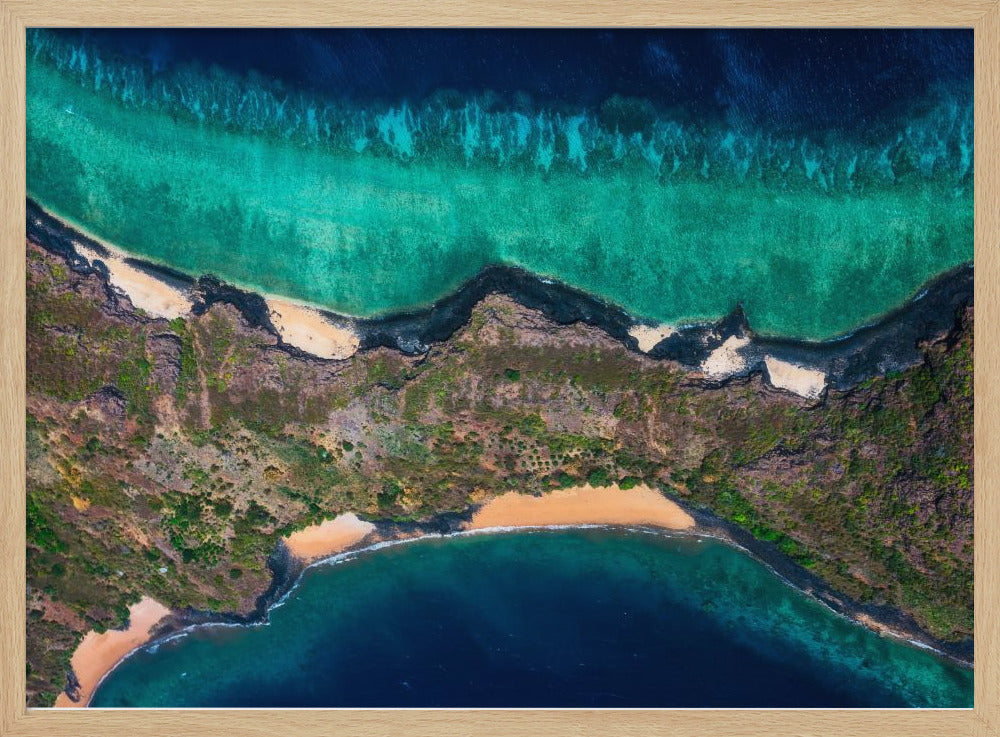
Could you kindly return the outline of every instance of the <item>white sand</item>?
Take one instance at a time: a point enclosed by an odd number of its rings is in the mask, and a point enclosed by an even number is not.
[[[304,561],[308,561],[337,554],[360,542],[376,529],[374,524],[361,520],[353,512],[340,515],[332,520],[325,520],[319,525],[315,525],[293,533],[284,539],[285,544],[294,556]]]
[[[129,627],[125,630],[108,630],[100,634],[94,631],[88,632],[72,655],[71,666],[79,684],[79,700],[75,702],[64,692],[60,693],[53,706],[61,708],[87,707],[100,680],[109,672],[128,654],[149,640],[152,628],[171,612],[166,607],[149,597],[144,597],[129,608]]]
[[[820,370],[810,369],[794,364],[780,360],[768,355],[764,359],[770,383],[774,386],[791,392],[806,398],[818,398],[826,387],[826,374]]]
[[[653,349],[659,342],[677,333],[675,328],[667,324],[662,324],[658,326],[653,326],[638,324],[633,326],[629,330],[629,334],[637,340],[639,349],[643,352],[647,353]]]
[[[721,346],[716,349],[706,358],[701,367],[701,371],[712,378],[723,378],[745,370],[747,364],[747,360],[740,351],[751,343],[748,337],[741,338],[731,335]]]
[[[275,298],[267,298],[267,303],[272,322],[279,332],[284,342],[320,358],[333,359],[346,359],[355,354],[360,345],[360,337],[352,330],[332,324],[317,310]]]
[[[325,319],[318,310],[278,298],[266,298],[272,321],[284,342],[320,358],[345,359],[353,355],[360,346],[360,337],[351,329],[335,325]],[[104,241],[99,241],[110,255],[102,257],[94,250],[75,241],[74,246],[79,254],[92,263],[96,260],[102,261],[108,268],[111,284],[128,296],[134,306],[153,316],[171,319],[187,315],[193,307],[193,301],[187,293],[126,263],[127,254]]]
[[[495,498],[488,502],[474,514],[469,530],[497,527],[520,527],[591,524],[647,525],[673,529],[688,529],[695,525],[694,519],[678,505],[650,487],[642,485],[624,491],[616,485],[598,488],[587,485],[553,492],[539,497],[510,492]]]
[[[190,312],[193,305],[191,298],[184,292],[126,263],[124,254],[105,245],[109,253],[107,257],[100,255],[95,251],[75,242],[76,251],[93,264],[96,259],[102,261],[107,267],[112,285],[126,294],[134,306],[155,317],[171,319],[185,315]]]

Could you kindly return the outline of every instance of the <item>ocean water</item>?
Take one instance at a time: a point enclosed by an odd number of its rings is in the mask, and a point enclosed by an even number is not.
[[[963,31],[743,32],[459,31],[83,32],[30,31],[28,36],[27,185],[29,195],[56,215],[132,253],[194,275],[210,273],[247,288],[307,301],[346,315],[371,316],[422,307],[452,291],[488,263],[509,263],[577,287],[622,306],[640,319],[673,322],[719,318],[742,301],[752,326],[761,333],[819,339],[844,333],[901,304],[933,276],[973,258],[973,165],[971,34]]]
[[[102,684],[91,703],[98,707],[488,707],[971,707],[973,673],[925,650],[882,637],[838,616],[790,586],[742,552],[716,541],[600,529],[576,529],[429,539],[369,552],[336,564],[312,568],[265,625],[246,627],[201,627],[128,657]]]

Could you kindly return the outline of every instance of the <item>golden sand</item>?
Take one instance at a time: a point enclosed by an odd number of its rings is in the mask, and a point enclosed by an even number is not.
[[[290,302],[273,298],[266,299],[272,322],[280,334],[284,342],[320,358],[333,359],[346,359],[353,355],[360,347],[360,338],[353,330],[332,324],[317,310]]]
[[[79,700],[74,702],[65,692],[59,693],[54,707],[67,708],[87,706],[100,680],[108,673],[128,654],[149,640],[151,629],[169,614],[170,610],[152,598],[145,597],[129,608],[129,627],[124,630],[109,630],[99,634],[93,631],[87,633],[71,657],[71,666],[79,684]]]
[[[676,329],[667,324],[662,324],[658,326],[651,326],[639,324],[629,328],[629,334],[637,340],[639,349],[644,353],[648,353],[661,341],[677,333]]]
[[[337,554],[360,542],[376,528],[372,523],[361,520],[353,513],[345,513],[335,518],[293,533],[284,539],[284,543],[294,556],[306,562]]]
[[[826,386],[826,377],[823,371],[811,369],[777,359],[771,356],[765,356],[765,363],[769,380],[772,385],[810,399],[819,397],[822,393]]]
[[[681,530],[694,528],[695,520],[679,506],[648,486],[641,485],[625,491],[616,485],[597,488],[588,485],[552,492],[540,498],[511,492],[491,500],[477,511],[465,529],[475,529],[597,524],[642,525]],[[100,680],[132,651],[149,641],[151,629],[171,612],[148,596],[130,607],[130,627],[125,630],[110,630],[100,634],[92,631],[87,634],[72,656],[71,665],[80,685],[78,701],[73,702],[65,692],[60,694],[55,703],[56,708],[87,706]],[[335,518],[293,533],[283,540],[293,555],[306,562],[340,553],[361,542],[375,530],[374,524],[360,520],[354,513],[344,513]]]
[[[126,294],[134,306],[155,317],[171,319],[185,315],[190,312],[193,303],[189,296],[182,291],[126,263],[124,255],[107,245],[109,256],[101,256],[95,251],[79,244],[75,244],[76,251],[93,264],[96,259],[102,261],[107,267],[112,285]]]
[[[689,529],[695,525],[694,519],[678,505],[650,487],[642,485],[624,491],[616,485],[597,488],[588,485],[557,491],[538,497],[509,492],[488,502],[474,514],[469,530],[499,527],[522,527],[593,524],[646,525],[673,529]]]

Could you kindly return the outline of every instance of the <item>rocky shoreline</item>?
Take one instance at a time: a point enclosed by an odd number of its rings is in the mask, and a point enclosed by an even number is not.
[[[257,598],[251,611],[245,614],[212,612],[189,608],[173,613],[157,627],[154,637],[149,644],[164,640],[191,626],[206,624],[231,624],[248,625],[266,622],[270,609],[292,590],[308,567],[322,560],[307,563],[293,556],[283,541],[279,540],[273,552],[268,556],[267,567],[271,574],[271,582],[267,589]],[[373,541],[382,542],[415,539],[430,535],[441,536],[459,532],[470,522],[476,509],[472,508],[461,513],[450,512],[439,514],[424,522],[404,522],[389,520],[371,520],[375,527]],[[366,548],[373,544],[371,539],[364,543],[350,547],[345,552],[350,552]]]
[[[719,539],[743,549],[752,557],[769,567],[792,586],[820,602],[839,614],[882,634],[889,634],[935,650],[959,663],[972,667],[974,660],[974,640],[970,638],[956,642],[943,641],[927,633],[912,617],[893,607],[865,604],[837,591],[819,577],[781,552],[775,543],[757,539],[748,531],[713,514],[708,509],[691,507],[675,497],[671,497],[696,519],[698,532]]]
[[[738,548],[773,571],[791,586],[843,616],[880,634],[907,640],[916,645],[930,648],[964,666],[973,667],[974,645],[972,639],[955,642],[942,641],[928,634],[909,616],[893,607],[864,604],[836,591],[817,576],[801,566],[779,550],[775,544],[754,538],[752,534],[702,508],[697,508],[672,495],[667,496],[695,519],[696,526],[690,530],[672,530],[670,534],[712,538]],[[376,528],[373,536],[335,555],[307,563],[293,556],[281,540],[266,562],[273,578],[268,589],[258,597],[253,610],[245,614],[212,612],[190,608],[172,613],[157,626],[151,639],[141,647],[154,646],[192,627],[204,625],[249,625],[266,623],[271,609],[295,588],[306,569],[327,559],[369,549],[374,544],[418,539],[427,536],[446,536],[466,531],[478,507],[472,507],[461,513],[441,513],[421,522],[404,522],[389,520],[370,520]],[[68,691],[73,687],[73,675],[70,671]]]
[[[712,356],[732,343],[733,366],[722,375],[705,379],[711,385],[761,372],[768,377],[767,358],[823,375],[825,384],[843,392],[868,379],[909,368],[921,361],[920,343],[949,333],[955,327],[957,315],[974,301],[974,266],[965,263],[933,279],[914,297],[881,318],[846,335],[821,342],[755,335],[741,306],[717,322],[674,326],[658,341],[642,351],[635,330],[651,328],[621,308],[572,287],[513,266],[489,265],[454,292],[425,309],[372,318],[354,318],[316,309],[330,323],[348,328],[359,336],[359,351],[387,347],[414,357],[428,352],[430,345],[443,342],[468,323],[474,307],[490,294],[501,293],[559,325],[582,323],[599,328],[634,352],[643,352],[655,359],[676,361],[690,370],[703,370]],[[250,326],[262,328],[276,337],[278,348],[303,359],[324,360],[283,341],[270,316],[266,299],[261,295],[230,285],[211,275],[193,278],[174,270],[134,258],[125,259],[129,265],[193,295],[193,314],[202,315],[214,304],[225,303],[236,307]],[[63,257],[72,269],[84,273],[100,270],[101,264],[92,267],[74,248],[75,241],[104,256],[108,252],[101,244],[73,230],[29,199],[27,203],[27,235],[46,249]],[[109,296],[117,302],[117,295],[108,287]]]
[[[625,311],[582,292],[513,267],[491,266],[428,310],[373,319],[354,319],[320,311],[329,321],[349,325],[361,337],[360,350],[372,350],[383,346],[416,357],[426,352],[431,344],[444,342],[470,321],[473,309],[490,294],[501,293],[559,325],[582,323],[597,327],[630,350],[656,359],[675,361],[695,372],[730,339],[740,339],[741,367],[722,378],[694,376],[690,381],[694,386],[715,387],[756,374],[767,376],[767,356],[792,364],[820,367],[835,390],[848,390],[867,379],[912,366],[921,360],[920,342],[950,334],[956,325],[956,313],[973,302],[973,267],[966,264],[934,279],[919,295],[873,324],[843,337],[821,343],[755,336],[741,308],[714,324],[680,326],[651,345],[641,346],[634,332],[638,323]],[[758,540],[747,531],[683,500],[676,499],[699,523],[695,534],[718,538],[743,549],[793,585],[835,611],[878,632],[890,634],[930,647],[967,666],[973,662],[973,641],[945,642],[928,635],[911,617],[892,607],[869,605],[843,595],[782,552],[776,544]],[[270,347],[318,364],[326,361],[283,342],[273,323],[265,297],[229,285],[209,275],[195,279],[166,268],[128,257],[131,266],[193,296],[193,314],[204,315],[212,305],[222,303],[236,307],[245,322],[276,337],[278,344]],[[266,621],[270,609],[295,586],[307,566],[279,542],[267,561],[271,582],[248,613],[220,613],[189,608],[171,614],[155,629],[151,643],[160,642],[189,627],[202,624],[250,624]],[[69,228],[28,201],[27,236],[50,252],[61,256],[75,273],[100,274],[110,308],[133,322],[147,319],[121,305],[119,293],[111,286],[104,263],[83,258],[75,248],[76,242],[103,256],[107,251],[103,246]],[[383,542],[459,532],[477,509],[471,506],[465,513],[444,513],[420,522],[376,521],[375,541]],[[75,690],[72,673],[67,692]],[[352,549],[369,547],[371,540]]]

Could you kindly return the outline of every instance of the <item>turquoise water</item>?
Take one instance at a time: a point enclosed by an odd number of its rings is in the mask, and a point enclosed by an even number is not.
[[[285,602],[271,612],[270,624],[247,627],[202,627],[131,656],[107,678],[94,697],[93,706],[480,706],[889,707],[894,706],[971,707],[973,673],[924,650],[879,636],[836,615],[788,585],[744,553],[715,541],[593,529],[468,536],[420,541],[362,554],[345,562],[310,569]]]
[[[718,318],[742,300],[752,326],[762,333],[820,339],[848,331],[901,304],[933,276],[972,258],[972,104],[965,88],[933,91],[890,120],[855,130],[828,130],[794,136],[713,118],[672,117],[635,100],[611,98],[597,109],[531,102],[503,103],[483,93],[441,93],[414,100],[346,102],[282,87],[271,80],[188,65],[155,72],[39,31],[28,36],[27,185],[29,195],[57,215],[133,253],[195,275],[210,273],[245,287],[311,302],[348,315],[369,316],[416,308],[447,294],[488,263],[509,263],[568,283],[622,306],[638,317],[666,322]]]

